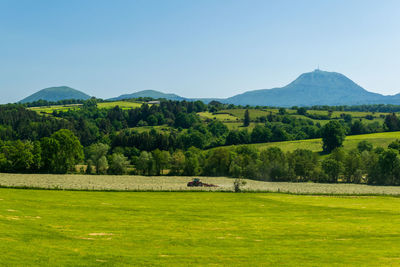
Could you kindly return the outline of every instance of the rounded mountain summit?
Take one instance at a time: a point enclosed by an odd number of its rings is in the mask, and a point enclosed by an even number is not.
[[[27,97],[20,101],[20,103],[25,103],[37,101],[39,100],[54,101],[54,102],[62,100],[73,99],[86,100],[90,98],[90,96],[78,90],[65,86],[62,86],[58,87],[52,87],[43,89]]]
[[[302,74],[295,80],[289,84],[281,88],[265,89],[250,91],[225,99],[223,102],[239,105],[282,106],[282,107],[301,106],[324,105],[349,105],[372,104],[400,104],[400,99],[399,95],[390,96],[386,96],[376,93],[369,92],[342,74],[335,72],[328,72],[317,69],[315,71]]]

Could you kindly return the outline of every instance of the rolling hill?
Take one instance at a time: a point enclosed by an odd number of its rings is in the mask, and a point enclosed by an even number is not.
[[[114,98],[108,99],[113,101],[118,100],[129,99],[133,98],[146,97],[152,97],[150,98],[158,99],[163,98],[169,100],[175,100],[179,101],[183,100],[187,100],[186,98],[173,94],[165,93],[153,90],[145,90],[137,92],[130,94],[124,94]]]
[[[179,101],[193,101],[200,100],[207,104],[213,100],[225,103],[239,105],[289,107],[294,106],[333,105],[351,105],[374,104],[395,104],[400,105],[400,94],[387,96],[367,91],[344,75],[336,72],[328,72],[317,69],[311,72],[301,74],[299,77],[289,84],[283,87],[270,89],[264,89],[248,91],[225,99],[217,98],[187,98],[171,93],[165,93],[153,90],[145,90],[108,99],[114,101],[143,97],[150,97],[156,99],[163,99]],[[55,101],[67,99],[87,99],[91,97],[79,91],[65,86],[60,87],[53,87],[44,89],[20,101],[22,103],[31,102],[41,99],[51,101]]]
[[[286,86],[279,88],[255,90],[246,92],[223,100],[223,102],[239,105],[284,106],[284,107],[295,106],[330,105],[347,105],[370,104],[400,104],[400,95],[388,96],[370,92],[366,90],[342,74],[334,72],[329,72],[318,70],[311,72],[302,74],[295,80]]]
[[[90,96],[82,92],[72,88],[65,86],[61,86],[59,87],[52,87],[43,89],[27,97],[20,101],[20,103],[25,103],[32,102],[40,100],[53,101],[57,101],[69,99],[81,99],[85,100],[90,98]]]

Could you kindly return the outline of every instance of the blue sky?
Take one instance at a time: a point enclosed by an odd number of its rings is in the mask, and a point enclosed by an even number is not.
[[[302,73],[312,71],[319,65],[321,69],[343,73],[369,91],[390,94],[400,93],[400,1],[334,0],[330,1],[314,0],[271,1],[263,0],[158,0],[129,1],[73,0],[63,1],[25,0],[0,0],[0,103],[17,101],[40,89],[52,86],[66,85],[99,97],[106,98],[146,89],[173,92],[186,97],[228,97],[248,90],[277,87],[286,85]]]

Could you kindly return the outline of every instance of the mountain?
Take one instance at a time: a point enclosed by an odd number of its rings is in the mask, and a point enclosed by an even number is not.
[[[385,96],[380,94],[369,92],[342,74],[334,72],[316,70],[312,72],[302,74],[295,80],[286,86],[279,88],[265,89],[250,91],[222,100],[222,102],[240,105],[280,106],[284,107],[297,106],[328,105],[348,105],[371,104],[400,104],[400,94],[393,96]]]
[[[169,94],[153,90],[144,90],[135,93],[129,94],[124,94],[114,98],[108,99],[109,100],[119,100],[135,98],[142,97],[150,97],[156,99],[164,98],[164,99],[181,101],[183,100],[187,100],[186,98],[179,96],[175,94]]]
[[[90,98],[90,96],[82,92],[72,88],[65,86],[62,86],[58,87],[52,87],[43,89],[27,97],[20,101],[20,103],[24,103],[33,102],[39,100],[56,101],[70,99],[81,99],[85,100]]]

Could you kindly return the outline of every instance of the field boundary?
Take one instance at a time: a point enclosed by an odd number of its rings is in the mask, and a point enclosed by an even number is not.
[[[163,192],[168,193],[193,193],[197,192],[202,193],[224,193],[247,194],[285,194],[289,195],[310,196],[316,196],[339,197],[366,197],[370,196],[389,197],[400,197],[400,193],[390,194],[392,193],[329,193],[295,192],[280,190],[272,191],[274,190],[260,190],[244,189],[240,192],[234,192],[233,187],[231,191],[227,189],[217,190],[205,189],[201,188],[201,190],[191,189],[184,190],[164,189],[152,189],[154,190],[146,189],[128,189],[124,190],[118,189],[95,189],[83,188],[79,189],[75,188],[45,187],[25,186],[9,186],[0,184],[0,189],[7,189],[30,190],[59,191],[84,192],[118,192],[122,193],[124,192],[128,193],[139,192],[150,192],[159,193]],[[386,187],[384,186],[376,186],[379,187]]]

